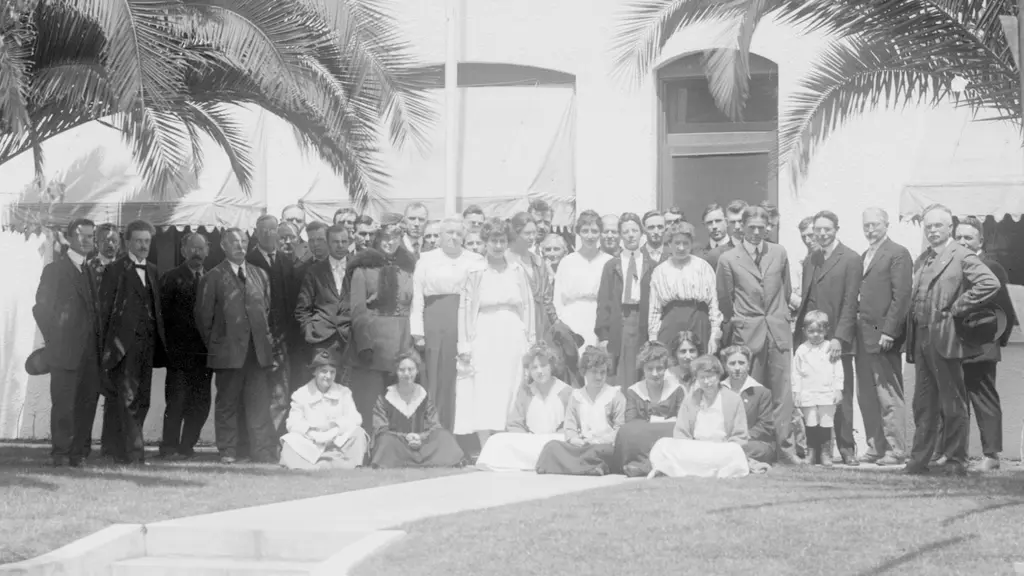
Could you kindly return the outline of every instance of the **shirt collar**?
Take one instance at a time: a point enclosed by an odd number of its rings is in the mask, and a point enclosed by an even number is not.
[[[747,251],[752,255],[756,253],[755,251],[761,252],[763,255],[764,249],[764,241],[757,245],[751,243],[744,239],[742,243]]]
[[[833,240],[833,242],[827,247],[823,249],[823,256],[826,260],[831,257],[834,252],[839,244],[839,240]]]
[[[745,381],[741,387],[738,392],[741,393],[749,389],[757,387],[763,387],[761,384],[748,375]],[[726,378],[722,383],[724,387],[731,389],[730,379]]]
[[[236,264],[230,261],[231,260],[226,260],[224,261],[228,262],[234,274],[237,275],[242,265],[240,264]]]
[[[945,243],[936,250],[933,246],[929,246],[929,250],[931,250],[936,256],[940,255],[945,252],[949,245],[955,241],[950,236]]]
[[[81,268],[85,261],[85,257],[80,254],[74,250],[69,248],[67,251],[67,255],[71,260],[77,267]]]
[[[727,245],[730,243],[731,239],[727,234],[722,240],[717,242],[713,239],[709,238],[709,245],[712,249],[717,248],[721,246]]]
[[[129,252],[128,255],[131,262],[136,265],[145,265],[148,263],[144,260],[141,260],[137,259],[135,255]]]
[[[263,256],[266,261],[268,264],[271,262],[271,258],[272,256],[276,256],[276,250],[272,252],[268,252],[264,250],[260,247],[258,246],[257,248]]]
[[[419,385],[415,385],[412,396],[408,403],[403,400],[398,390],[398,385],[396,384],[388,387],[385,395],[385,399],[408,418],[411,418],[427,396],[425,389]]]
[[[335,383],[325,392],[320,391],[314,379],[307,383],[306,387],[312,404],[319,402],[325,398],[332,400],[339,400],[343,398],[345,390],[344,387],[339,384]]]
[[[661,396],[657,401],[658,403],[669,398],[681,386],[676,378],[664,378]],[[646,380],[641,380],[629,388],[643,400],[654,403],[656,401],[650,395]]]
[[[888,239],[887,235],[883,235],[880,239],[870,244],[869,249],[875,251]]]
[[[336,259],[332,256],[328,256],[328,260],[332,269],[339,268],[344,268],[346,264],[346,258],[340,259],[341,260]]]

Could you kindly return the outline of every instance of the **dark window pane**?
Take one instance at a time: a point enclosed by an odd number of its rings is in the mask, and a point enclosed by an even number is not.
[[[668,133],[712,132],[726,129],[737,131],[765,129],[761,127],[735,125],[716,105],[705,77],[693,77],[671,81],[666,84],[666,97],[668,109]],[[775,123],[778,119],[778,92],[777,75],[773,74],[754,75],[750,81],[750,92],[743,114],[743,122],[755,124],[764,123]],[[696,126],[695,125],[731,124],[729,127]]]

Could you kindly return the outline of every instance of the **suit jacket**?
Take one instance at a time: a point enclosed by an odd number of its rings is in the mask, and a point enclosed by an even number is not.
[[[100,336],[99,315],[97,303],[95,274],[91,266],[85,266],[85,273],[65,253],[46,266],[43,270],[36,294],[36,302],[32,311],[45,343],[44,359],[50,367],[68,370],[78,370],[88,353],[98,358]]]
[[[879,338],[884,334],[894,339],[893,351],[899,352],[905,338],[906,317],[910,310],[913,278],[913,262],[909,252],[906,248],[886,238],[880,245],[864,272],[859,292],[860,296],[857,324],[859,350],[872,354],[880,353]]]
[[[1000,282],[1000,287],[994,298],[987,303],[987,305],[995,305],[1002,309],[1007,318],[1006,328],[1003,333],[998,335],[995,341],[983,344],[981,354],[964,360],[965,363],[973,363],[989,361],[994,362],[1001,361],[1001,348],[1007,345],[1014,326],[1016,322],[1016,316],[1011,298],[1008,289],[1008,275],[1003,267],[986,253],[979,254],[981,260],[992,272]]]
[[[351,319],[348,295],[345,292],[345,286],[336,286],[329,258],[321,261],[311,263],[305,271],[294,311],[294,315],[304,340],[310,344],[319,344],[336,335],[343,343],[349,341],[351,330]]]
[[[770,338],[780,350],[792,350],[789,304],[791,285],[788,257],[784,248],[777,244],[765,243],[760,270],[743,244],[723,253],[718,263],[717,279],[718,301],[723,317],[723,331],[732,345],[746,345],[757,354]]]
[[[192,371],[206,368],[207,360],[207,349],[196,326],[194,311],[198,288],[194,273],[186,262],[164,274],[161,280],[161,308],[165,318],[165,327],[167,338],[167,368]]]
[[[951,242],[928,263],[931,248],[924,251],[915,262],[911,312],[908,316],[907,339],[907,361],[913,363],[917,321],[915,317],[913,299],[919,288],[924,289],[928,312],[928,322],[931,342],[943,358],[952,359],[976,356],[982,352],[980,347],[964,344],[957,333],[954,319],[978,308],[997,294],[1000,282],[978,256],[955,241]]]
[[[621,255],[606,262],[603,268],[598,294],[595,334],[599,341],[608,341],[608,352],[617,359],[621,349],[623,323],[622,318],[622,303],[624,288],[624,274]],[[646,251],[640,250],[641,255],[638,272],[640,288],[640,292],[638,296],[640,320],[639,332],[642,341],[646,341],[648,329],[648,318],[650,299],[650,282],[652,273],[658,263],[651,259]]]
[[[200,282],[194,313],[196,325],[208,352],[207,367],[214,370],[241,369],[245,364],[251,339],[259,366],[266,368],[273,364],[272,344],[269,330],[270,286],[265,272],[256,266],[243,262],[246,281],[244,285],[234,272],[229,261],[225,260],[205,274]]]
[[[258,267],[266,273],[270,282],[270,326],[272,335],[279,338],[288,333],[293,334],[297,333],[298,328],[294,313],[297,303],[298,286],[295,280],[295,266],[291,260],[282,253],[276,253],[273,268],[258,247],[254,247],[246,256],[246,262]]]
[[[727,251],[735,247],[730,236],[726,243],[716,247],[712,248],[709,243],[702,248],[697,255],[709,263],[713,269],[717,270],[717,264],[721,255]]]
[[[130,305],[130,302],[138,302],[151,297],[156,328],[156,338],[154,344],[153,368],[166,367],[166,340],[161,303],[161,295],[157,267],[149,261],[146,265],[146,285],[142,283],[129,256],[124,254],[105,269],[100,287],[101,330],[103,341],[101,364],[103,368],[108,370],[117,366],[133,346],[136,339],[136,328],[143,320],[144,309],[139,305]]]
[[[816,309],[828,315],[829,328],[826,334],[827,339],[837,339],[841,341],[843,353],[852,354],[855,340],[859,290],[862,281],[863,267],[861,258],[852,250],[836,240],[836,245],[831,255],[825,260],[823,252],[815,252],[806,258],[803,265],[801,306],[797,316],[795,341],[797,345],[803,341],[803,319],[807,312]]]
[[[749,439],[768,443],[774,445],[776,441],[774,428],[773,404],[770,390],[749,377],[738,393],[743,403]],[[725,380],[723,384],[728,385],[729,381]]]

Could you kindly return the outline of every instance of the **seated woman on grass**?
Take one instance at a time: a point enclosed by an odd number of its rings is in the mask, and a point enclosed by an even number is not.
[[[678,414],[672,438],[663,438],[657,441],[651,450],[650,459],[652,470],[650,477],[660,474],[676,477],[691,476],[724,478],[745,476],[749,474],[748,460],[742,448],[748,438],[745,413],[741,398],[729,388],[721,384],[723,369],[718,359],[706,354],[691,363],[697,387],[684,401]]]
[[[463,453],[452,434],[440,426],[436,411],[424,388],[417,383],[417,376],[422,373],[422,360],[414,350],[397,354],[396,361],[397,383],[388,387],[378,399],[373,412],[373,446],[370,465],[376,468],[430,467],[453,467],[462,464]]]
[[[611,357],[605,350],[592,346],[587,346],[579,361],[579,369],[584,375],[585,387],[573,390],[567,407],[564,428],[564,441],[553,441],[546,444],[539,456],[536,469],[538,473],[600,476],[609,472],[614,443],[617,432],[624,422],[625,400],[618,387],[607,383],[608,372],[611,366]]]
[[[313,379],[292,394],[290,411],[286,423],[287,432],[281,439],[280,464],[290,469],[306,470],[317,469],[351,469],[363,464],[368,444],[367,434],[362,427],[362,419],[355,405],[349,389],[334,382],[339,361],[326,351],[322,351],[312,362]]]
[[[528,381],[518,392],[508,417],[506,432],[493,435],[486,442],[476,463],[476,467],[482,470],[505,471],[534,470],[541,452],[547,442],[564,440],[563,425],[572,388],[552,375],[560,368],[560,356],[551,346],[540,344],[532,347],[522,359]]]
[[[666,381],[676,384],[683,388],[684,395],[688,395],[694,388],[694,380],[691,368],[691,362],[695,359],[704,354],[704,347],[698,335],[694,331],[685,330],[677,333],[673,337],[669,349],[674,356],[675,361],[665,374]]]
[[[749,368],[751,360],[751,351],[745,346],[731,346],[722,351],[721,356],[725,364],[725,368],[728,378],[723,383],[742,398],[744,407],[749,438],[743,449],[749,460],[767,464],[775,462],[776,454],[772,399],[771,392],[765,387],[749,376]],[[761,467],[754,462],[750,462],[752,471],[760,471]]]
[[[685,391],[675,379],[667,376],[671,359],[669,349],[657,341],[650,341],[642,347],[637,358],[637,364],[643,371],[645,379],[633,385],[624,393],[626,401],[625,423],[616,435],[612,465],[612,470],[633,477],[646,476],[650,471],[649,452],[658,439],[672,436],[676,417],[686,395]]]

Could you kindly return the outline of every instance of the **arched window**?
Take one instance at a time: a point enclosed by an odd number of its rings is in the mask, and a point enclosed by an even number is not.
[[[661,207],[679,206],[696,226],[701,245],[706,241],[706,231],[699,221],[705,207],[713,201],[724,205],[735,198],[754,204],[767,200],[777,205],[777,174],[770,162],[777,147],[778,109],[778,72],[775,63],[756,55],[750,55],[751,78],[750,92],[741,122],[733,121],[718,109],[710,92],[703,65],[703,53],[694,53],[679,58],[658,69],[659,123],[659,203]]]

